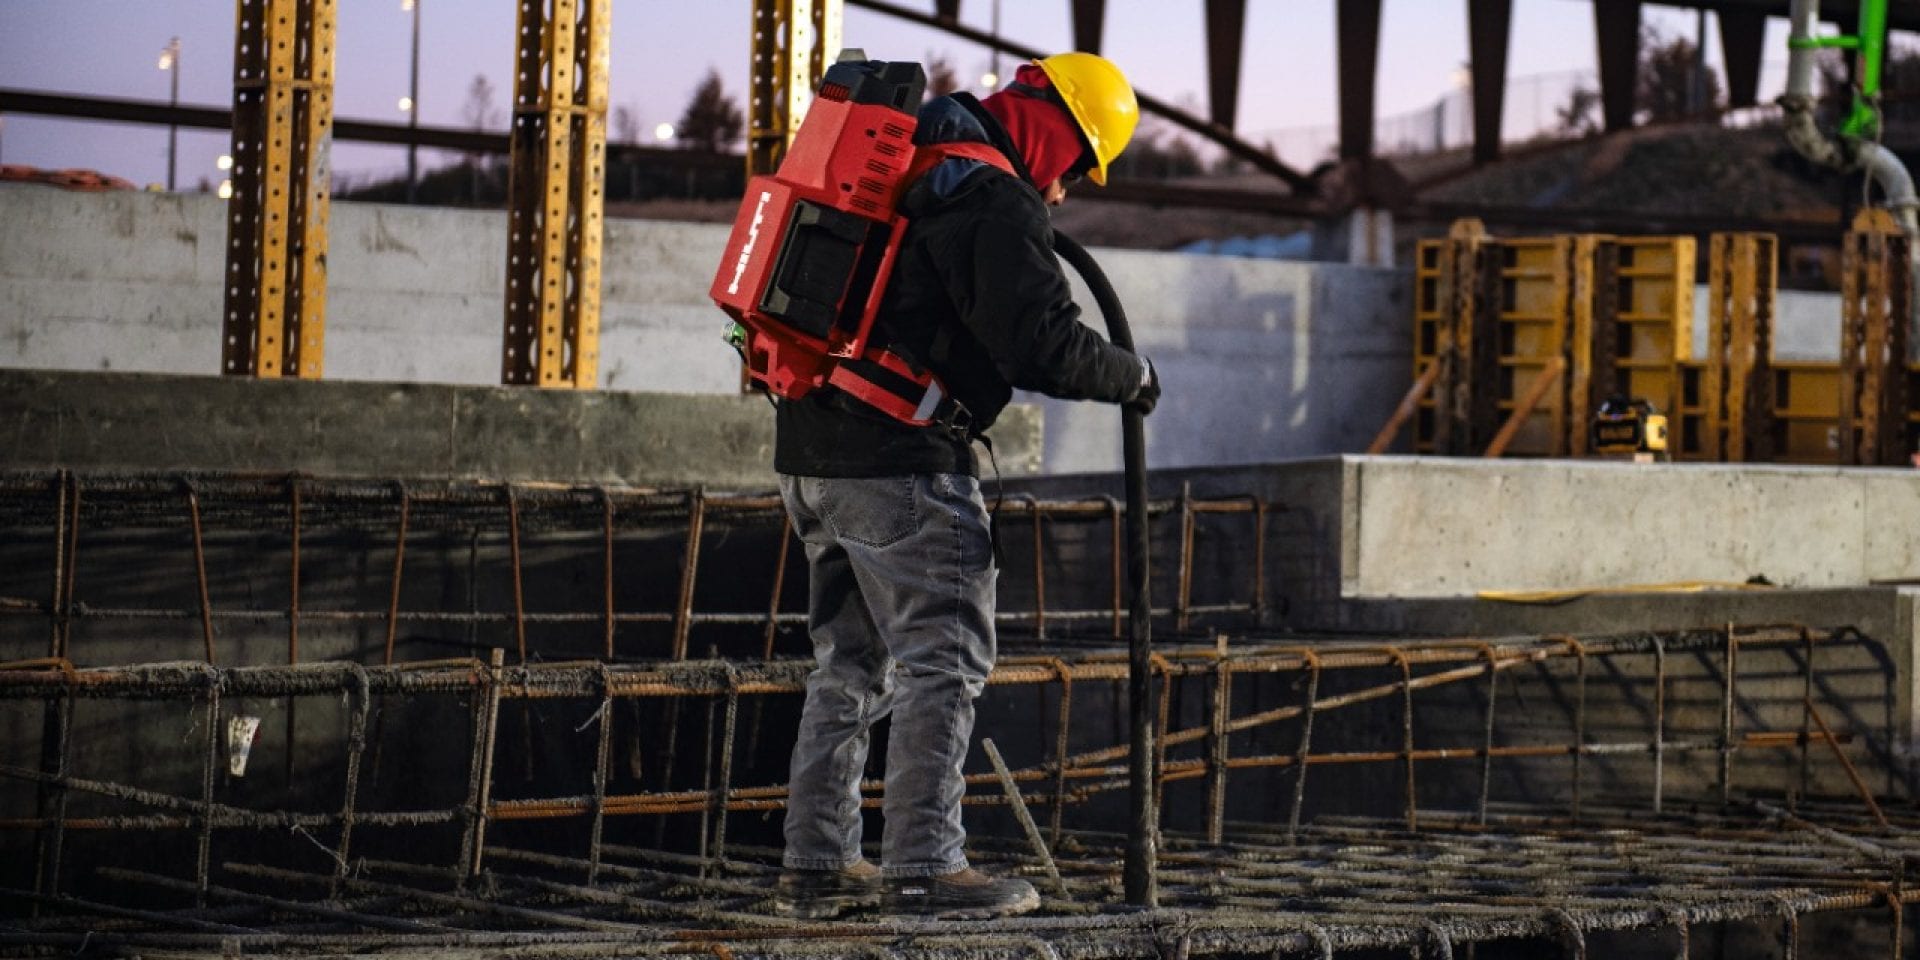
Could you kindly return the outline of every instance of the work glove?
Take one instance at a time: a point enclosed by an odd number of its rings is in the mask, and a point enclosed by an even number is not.
[[[1153,411],[1161,394],[1161,384],[1154,367],[1146,357],[1135,355],[1141,367],[1141,379],[1134,395],[1125,402],[1126,407],[1145,416]]]

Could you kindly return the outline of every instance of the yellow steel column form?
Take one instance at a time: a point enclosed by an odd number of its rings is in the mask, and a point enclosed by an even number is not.
[[[1776,242],[1772,234],[1742,233],[1714,233],[1709,240],[1709,319],[1707,353],[1699,390],[1704,416],[1700,447],[1706,459],[1736,462],[1771,460],[1773,402],[1772,397],[1771,333],[1776,295]]]
[[[1845,239],[1842,260],[1842,338],[1840,362],[1839,456],[1842,464],[1904,465],[1906,461],[1908,323],[1913,296],[1907,237],[1886,209],[1870,208],[1858,212]]]
[[[524,0],[520,3],[510,167],[508,260],[502,383],[590,389],[596,383],[601,259],[610,0]]]
[[[839,53],[842,37],[844,0],[753,0],[747,158],[749,175],[774,173],[810,103],[813,92],[825,70]]]
[[[323,371],[324,325],[335,16],[335,0],[237,0],[231,190],[229,201],[222,372],[230,375],[320,377]]]

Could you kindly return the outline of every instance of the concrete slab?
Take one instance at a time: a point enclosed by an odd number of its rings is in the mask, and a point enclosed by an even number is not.
[[[0,367],[0,469],[57,468],[135,471],[216,471],[453,478],[756,490],[772,489],[772,414],[764,398],[468,386],[9,370]],[[1014,476],[1037,470],[1041,431],[1036,410],[1016,404],[995,431],[1000,470]]]

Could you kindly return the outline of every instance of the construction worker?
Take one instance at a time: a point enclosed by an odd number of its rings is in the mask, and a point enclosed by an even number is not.
[[[971,440],[990,428],[1017,388],[1060,398],[1126,403],[1150,412],[1161,391],[1152,363],[1109,343],[1083,323],[1053,249],[1049,211],[1082,176],[1104,186],[1108,167],[1125,148],[1139,119],[1135,95],[1120,69],[1093,53],[1064,53],[1021,66],[1009,87],[980,101],[964,92],[933,99],[920,108],[915,143],[989,143],[1011,160],[1014,176],[978,159],[947,158],[911,187],[900,205],[910,221],[876,324],[876,338],[929,365],[971,417],[965,424],[913,428],[827,389],[778,405],[775,462],[780,490],[811,569],[809,627],[815,656],[791,764],[783,872],[776,887],[775,908],[784,914],[815,919],[879,902],[888,913],[984,919],[1027,912],[1040,901],[1026,880],[990,877],[971,868],[963,851],[962,767],[971,745],[974,706],[995,661],[995,558]],[[885,769],[884,830],[879,867],[862,858],[860,791],[872,723],[892,713]]]

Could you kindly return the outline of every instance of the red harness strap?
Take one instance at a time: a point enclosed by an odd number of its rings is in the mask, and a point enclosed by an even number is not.
[[[970,413],[946,389],[934,373],[919,369],[888,349],[870,348],[862,357],[841,359],[828,376],[828,384],[904,423],[918,427],[942,425],[964,437],[970,422]],[[914,184],[934,167],[948,159],[959,158],[980,161],[1017,177],[1010,160],[998,149],[988,143],[960,142],[927,145],[917,149],[904,182]]]

